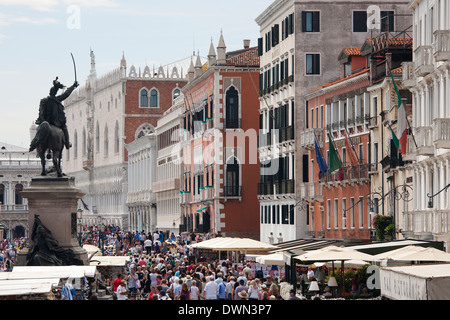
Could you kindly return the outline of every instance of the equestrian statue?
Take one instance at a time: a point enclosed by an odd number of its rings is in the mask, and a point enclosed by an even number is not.
[[[47,173],[45,169],[46,159],[45,155],[48,150],[48,158],[53,160],[54,169],[59,177],[63,176],[61,165],[62,152],[65,146],[69,150],[72,146],[70,142],[66,122],[67,122],[62,102],[68,98],[79,85],[77,81],[70,87],[62,94],[57,96],[58,91],[66,87],[59,82],[57,77],[53,82],[53,86],[50,90],[50,95],[40,101],[39,116],[35,123],[39,126],[37,133],[30,146],[29,152],[36,150],[41,160],[42,170],[41,175],[46,177]]]

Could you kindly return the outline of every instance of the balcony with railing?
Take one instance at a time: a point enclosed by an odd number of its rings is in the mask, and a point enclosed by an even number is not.
[[[191,192],[189,191],[181,191],[180,194],[180,204],[187,204],[191,203]]]
[[[434,155],[433,138],[433,131],[432,127],[425,126],[421,127],[415,128],[414,132],[415,138],[417,145],[417,155],[425,156],[429,156]]]
[[[28,205],[24,204],[2,204],[0,207],[1,208],[0,213],[23,213],[28,211]]]
[[[317,138],[320,148],[323,148],[323,141],[324,143],[323,134],[323,129],[310,129],[301,133],[300,142],[302,147],[308,150],[313,150],[315,147],[315,141]]]
[[[308,190],[308,194],[307,199],[311,202],[317,201],[318,202],[323,202],[324,200],[323,184],[319,183],[311,183],[307,186]]]
[[[404,222],[404,233],[419,239],[426,240],[432,240],[434,239],[433,235],[446,234],[450,231],[450,213],[446,210],[415,210],[417,211],[404,212],[403,216]]]
[[[401,65],[403,66],[402,83],[405,88],[410,88],[414,86],[415,86],[416,80],[414,70],[414,62],[405,62]]]
[[[274,194],[274,184],[271,182],[266,182],[262,183],[258,183],[257,190],[258,196],[273,196]]]
[[[340,184],[344,185],[351,184],[349,185],[358,184],[370,183],[369,172],[374,169],[372,164],[362,164],[358,166],[351,166],[342,168],[332,173],[328,173],[323,177],[322,182],[324,182],[331,186],[335,184],[342,185]]]
[[[415,62],[415,71],[418,76],[423,77],[432,72],[433,72],[434,68],[433,59],[433,46],[420,46],[414,51],[415,57],[414,56]]]
[[[434,122],[433,138],[433,142],[437,148],[450,149],[450,119],[448,118],[442,118],[440,119],[435,119]]]
[[[450,30],[436,30],[434,33],[434,56],[437,62],[438,61],[449,61],[450,59]]]
[[[406,155],[403,156],[404,161],[410,161],[408,162],[416,161],[417,153],[417,149],[415,143],[414,138],[412,135],[408,135],[407,138],[407,150]]]
[[[229,186],[224,186],[224,196],[227,198],[238,198],[242,197],[242,186],[236,185],[233,185]]]
[[[211,186],[205,186],[207,187],[203,187],[201,191],[202,197],[202,201],[206,201],[211,200],[214,198],[214,188]]]
[[[283,180],[281,181],[275,182],[275,190],[277,195],[295,194],[295,181],[293,180]]]
[[[241,127],[241,119],[239,118],[226,118],[224,122],[225,128],[228,129],[240,129]]]

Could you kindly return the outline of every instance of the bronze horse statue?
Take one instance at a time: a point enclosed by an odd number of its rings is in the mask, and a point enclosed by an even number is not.
[[[63,130],[55,126],[50,124],[45,120],[39,127],[37,135],[41,136],[41,142],[36,146],[37,153],[41,161],[42,170],[41,175],[46,176],[48,172],[46,170],[46,154],[48,151],[48,160],[52,159],[54,168],[56,171],[58,177],[63,177],[63,174],[61,166],[62,153],[64,149],[65,145],[65,141],[64,134]]]
[[[59,82],[57,77],[53,82],[53,86],[50,90],[50,95],[40,101],[39,116],[35,123],[39,126],[36,136],[31,143],[29,151],[37,150],[38,155],[41,160],[42,170],[41,175],[45,177],[48,173],[45,168],[46,164],[46,158],[53,161],[54,169],[59,177],[63,177],[61,166],[62,153],[65,146],[68,150],[72,146],[69,140],[69,136],[66,124],[66,118],[62,101],[68,98],[71,94],[79,85],[77,81],[61,95],[57,96],[57,91],[66,87]]]

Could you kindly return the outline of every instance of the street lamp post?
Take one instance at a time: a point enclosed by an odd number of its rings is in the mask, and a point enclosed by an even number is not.
[[[433,195],[427,194],[428,199],[429,197],[428,208],[431,209],[434,207],[433,202],[433,198],[434,198],[444,191],[447,192],[450,187],[450,184],[448,184],[448,185],[435,194]]]

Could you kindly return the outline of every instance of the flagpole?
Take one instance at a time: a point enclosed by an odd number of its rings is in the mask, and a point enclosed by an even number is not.
[[[409,120],[407,116],[406,117],[406,122],[408,126],[409,130],[409,131],[413,139],[414,143],[416,147],[417,148],[418,148],[418,144],[417,143],[411,126]],[[398,89],[396,85],[395,81],[393,77],[392,70],[390,66],[389,62],[386,58],[386,62],[390,72],[394,87],[397,89],[397,93],[398,91]],[[401,98],[399,95],[398,99],[400,99],[399,103],[400,105],[401,99]],[[392,131],[392,128],[391,129]]]

